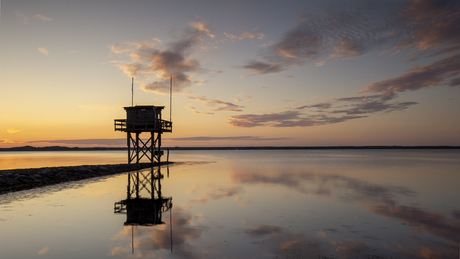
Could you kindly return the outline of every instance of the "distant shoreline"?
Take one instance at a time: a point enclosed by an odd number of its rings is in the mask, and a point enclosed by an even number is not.
[[[241,147],[165,147],[161,149],[164,150],[237,150],[320,150],[361,149],[367,150],[370,149],[460,149],[460,146],[245,146]],[[4,148],[0,148],[0,152],[17,151],[106,151],[127,150],[127,147],[74,147],[56,146],[42,147],[24,146],[22,147]]]

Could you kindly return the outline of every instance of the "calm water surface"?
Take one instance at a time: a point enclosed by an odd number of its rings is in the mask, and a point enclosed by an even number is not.
[[[64,184],[0,196],[0,258],[459,258],[460,210],[460,150],[293,150],[247,151],[235,150],[231,151],[172,151],[169,159],[181,162],[171,166]],[[124,163],[126,158],[125,152],[115,152],[23,153],[0,154],[1,169],[10,168],[86,164]],[[165,177],[158,180],[159,172]]]

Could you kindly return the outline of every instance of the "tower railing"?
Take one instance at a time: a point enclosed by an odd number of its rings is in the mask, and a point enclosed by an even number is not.
[[[132,131],[132,132],[139,131],[144,131],[167,132],[171,132],[172,130],[172,123],[171,121],[161,120],[156,120],[149,122],[133,122],[127,123],[127,119],[115,119],[114,122],[115,131],[125,131],[123,132]]]

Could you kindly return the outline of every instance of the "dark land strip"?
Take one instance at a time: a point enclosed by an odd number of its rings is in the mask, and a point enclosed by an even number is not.
[[[61,167],[48,167],[38,168],[22,169],[0,170],[0,195],[2,194],[46,186],[52,185],[60,183],[74,181],[96,177],[116,174],[153,167],[151,163],[141,163],[139,164],[118,164],[96,165],[67,166]],[[164,165],[168,163],[160,163]]]
[[[460,149],[460,146],[230,146],[226,147],[169,147],[162,148],[163,151],[168,150],[231,150],[318,150],[357,149]],[[127,147],[97,147],[85,148],[75,147],[55,146],[43,147],[21,146],[23,147],[0,148],[0,152],[23,151],[106,151],[127,150]]]

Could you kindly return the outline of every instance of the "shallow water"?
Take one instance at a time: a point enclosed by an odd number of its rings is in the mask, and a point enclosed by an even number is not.
[[[460,152],[456,150],[235,150],[231,151],[172,151],[169,159],[181,162],[169,167],[82,181],[4,195],[0,196],[0,258],[246,258],[459,258],[460,208]],[[115,203],[127,200],[129,194],[134,199],[137,194],[135,185],[139,173],[139,196],[151,199],[126,208],[128,214],[114,213]],[[109,154],[98,153],[97,156],[123,160],[126,153],[117,151]],[[158,215],[151,209],[144,215],[146,201],[164,210]],[[161,180],[151,179],[150,174],[157,174],[159,169],[164,176]],[[167,207],[168,198],[172,198],[172,208]],[[152,226],[136,225],[136,221]],[[159,202],[158,193],[165,199]]]
[[[127,162],[127,155],[126,151],[60,151],[23,151],[11,151],[9,152],[0,152],[0,170],[28,168],[53,167],[60,166],[73,166],[84,165],[107,164],[118,164]]]

